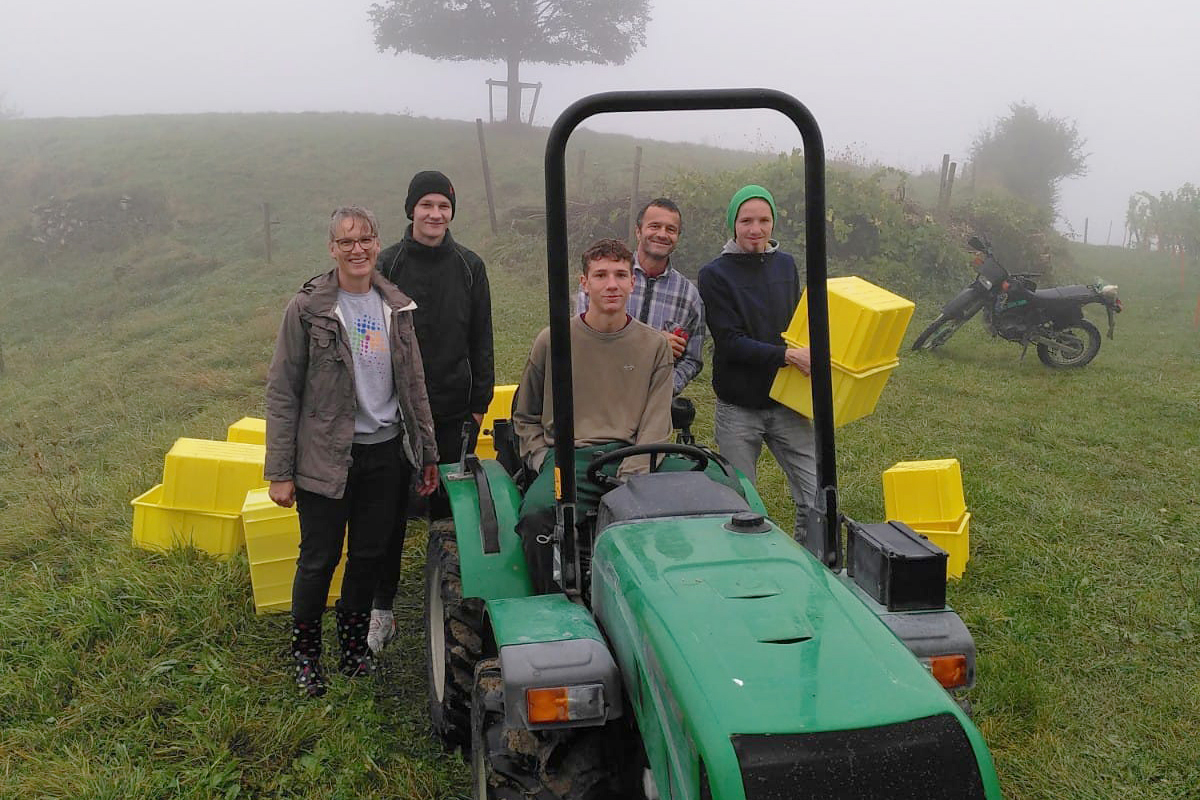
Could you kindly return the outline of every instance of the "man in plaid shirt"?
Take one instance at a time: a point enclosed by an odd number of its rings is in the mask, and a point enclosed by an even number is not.
[[[705,328],[704,308],[699,293],[694,284],[669,264],[669,258],[677,245],[682,226],[680,209],[672,200],[660,197],[650,201],[639,213],[636,222],[637,247],[633,266],[635,283],[627,305],[627,314],[663,333],[671,346],[674,359],[673,374],[673,395],[678,395],[690,380],[699,374],[703,366],[702,351]],[[575,310],[581,314],[587,310],[587,296],[580,291]]]

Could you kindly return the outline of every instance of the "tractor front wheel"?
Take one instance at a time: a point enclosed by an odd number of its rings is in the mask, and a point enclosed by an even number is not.
[[[480,659],[483,643],[483,602],[478,598],[463,598],[458,549],[453,519],[443,519],[430,522],[425,568],[425,615],[427,670],[430,717],[434,731],[448,750],[469,747],[472,684],[476,662]]]
[[[617,800],[643,796],[623,784],[628,762],[622,758],[621,747],[610,726],[595,728],[575,728],[533,732],[508,725],[506,720],[504,687],[498,659],[484,659],[477,664],[472,702],[471,733],[472,800]]]

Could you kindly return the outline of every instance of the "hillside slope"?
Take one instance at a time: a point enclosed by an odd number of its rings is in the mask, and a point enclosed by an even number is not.
[[[131,499],[159,481],[165,452],[181,436],[223,438],[229,422],[262,410],[262,383],[282,305],[303,279],[328,268],[323,225],[335,203],[359,201],[379,211],[388,239],[399,235],[404,188],[413,170],[443,165],[460,186],[459,238],[500,254],[492,269],[499,379],[515,383],[546,309],[535,236],[490,239],[473,124],[371,116],[293,115],[16,121],[0,125],[0,348],[0,796],[115,798],[321,797],[437,800],[468,795],[465,767],[442,753],[427,733],[420,617],[423,529],[413,530],[398,607],[403,633],[375,684],[336,681],[325,704],[298,701],[285,670],[287,623],[281,616],[255,617],[245,557],[222,562],[188,550],[156,555],[130,547]],[[1191,799],[1200,783],[1200,680],[1195,633],[1200,622],[1200,508],[1195,499],[1200,358],[1193,318],[1200,277],[1163,256],[1073,247],[1082,272],[1120,282],[1127,307],[1093,365],[1076,372],[1052,372],[971,322],[939,354],[904,353],[874,415],[837,431],[842,510],[863,522],[883,517],[880,471],[900,460],[959,457],[971,512],[972,560],[949,596],[978,638],[980,685],[971,697],[1009,798]],[[67,246],[43,246],[30,240],[31,207],[66,198],[117,206],[126,194],[138,208],[164,208],[170,224],[122,228]],[[540,202],[542,136],[487,132],[501,209]],[[673,169],[741,169],[749,156],[644,141],[643,185]],[[631,174],[633,139],[583,136],[588,175],[622,187]],[[760,488],[775,519],[791,519],[786,484],[772,460],[760,464]],[[697,436],[711,443],[712,398],[707,371],[688,390],[700,409]],[[268,200],[278,221],[272,264],[264,260],[261,204]],[[936,313],[940,298],[920,298],[907,340]]]

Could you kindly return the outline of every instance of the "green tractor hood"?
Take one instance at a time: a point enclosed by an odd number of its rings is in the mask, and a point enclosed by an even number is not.
[[[759,778],[768,782],[786,777],[768,775],[772,747],[812,749],[821,742],[843,750],[855,748],[846,732],[874,729],[885,751],[891,739],[934,736],[914,721],[933,720],[953,738],[975,775],[974,785],[990,785],[979,797],[1000,797],[989,755],[976,728],[901,642],[832,573],[773,524],[765,534],[727,530],[729,515],[626,522],[610,526],[598,537],[592,565],[592,606],[612,646],[656,776],[668,774],[673,788],[657,786],[662,797],[699,796],[677,790],[710,778],[713,798],[755,797],[738,783],[739,774],[749,787],[754,780],[749,762],[759,763]],[[780,759],[795,771],[795,753]],[[934,790],[914,796],[941,796]]]

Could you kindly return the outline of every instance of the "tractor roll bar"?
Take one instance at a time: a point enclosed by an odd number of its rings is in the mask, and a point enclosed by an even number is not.
[[[820,129],[810,111],[794,97],[774,89],[739,89],[676,90],[599,93],[582,98],[563,111],[549,130],[545,156],[547,263],[550,321],[551,365],[554,374],[553,389],[556,465],[571,465],[559,471],[561,492],[557,498],[558,522],[563,525],[562,587],[572,596],[579,591],[578,560],[574,556],[574,532],[577,486],[574,471],[574,420],[570,334],[570,262],[568,250],[565,149],[570,134],[587,118],[600,113],[700,110],[768,109],[780,112],[793,121],[801,135],[804,147],[806,214],[806,272],[812,368],[812,388],[817,459],[818,492],[806,523],[806,546],[830,568],[840,567],[840,557],[827,295],[825,196],[825,157]]]

